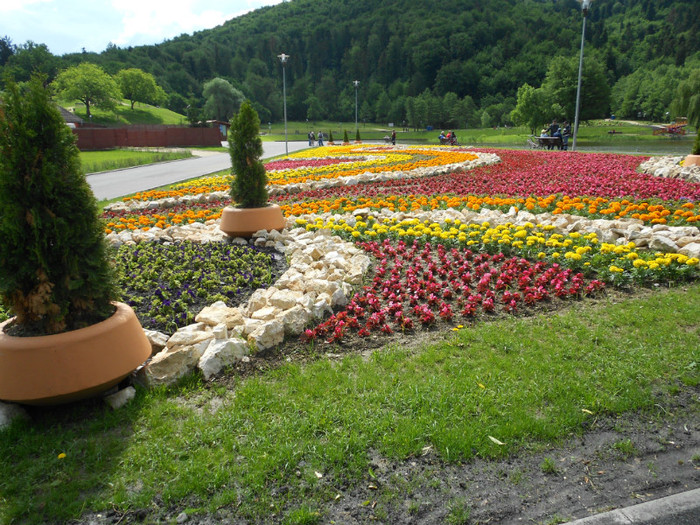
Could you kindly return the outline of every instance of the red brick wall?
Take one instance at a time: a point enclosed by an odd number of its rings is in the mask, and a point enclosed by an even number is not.
[[[80,150],[93,150],[108,149],[120,147],[180,147],[203,146],[219,146],[223,138],[218,127],[212,128],[200,128],[169,126],[128,126],[119,128],[76,128],[72,130],[77,136],[77,145]]]

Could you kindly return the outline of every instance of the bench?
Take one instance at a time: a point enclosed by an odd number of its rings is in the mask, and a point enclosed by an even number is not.
[[[561,137],[533,137],[537,142],[537,148],[556,149],[561,149],[562,145],[563,145]]]

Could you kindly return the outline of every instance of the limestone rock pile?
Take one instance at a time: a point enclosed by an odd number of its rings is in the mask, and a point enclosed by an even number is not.
[[[670,178],[675,178],[692,182],[700,182],[700,166],[681,166],[680,163],[685,157],[681,156],[664,156],[662,157],[653,157],[641,164],[639,168],[641,172],[659,177]]]
[[[181,328],[170,337],[151,331],[146,332],[156,353],[140,373],[141,380],[149,386],[173,383],[198,366],[207,380],[225,368],[243,359],[251,353],[271,348],[281,343],[285,336],[299,336],[311,321],[321,320],[332,312],[332,308],[344,306],[362,281],[370,266],[370,258],[353,244],[331,235],[329,231],[313,233],[298,228],[281,232],[258,232],[252,240],[255,245],[275,248],[285,254],[289,262],[289,268],[271,288],[257,290],[245,305],[233,308],[219,302],[203,309],[195,318],[196,323]],[[184,231],[194,235],[189,239],[214,241],[218,238],[218,223],[213,222],[196,228],[180,227],[180,233],[161,231],[161,238],[184,238]],[[112,242],[135,242],[121,234],[110,238]],[[141,233],[131,232],[132,237]]]

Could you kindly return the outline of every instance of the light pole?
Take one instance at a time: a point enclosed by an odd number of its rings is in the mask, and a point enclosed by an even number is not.
[[[582,4],[582,12],[583,16],[581,45],[578,78],[577,92],[576,96],[575,117],[572,145],[571,151],[575,151],[576,147],[579,122],[580,94],[581,90],[582,72],[584,51],[585,33],[586,20],[590,4],[592,0],[580,0]]]
[[[353,84],[355,88],[355,120],[356,134],[357,136],[358,128],[358,90],[360,82],[361,81],[355,80]]]
[[[277,55],[282,65],[283,71],[283,98],[284,112],[285,134],[285,148],[286,156],[288,156],[287,116],[286,103],[286,87],[285,66],[289,56],[283,53]]]

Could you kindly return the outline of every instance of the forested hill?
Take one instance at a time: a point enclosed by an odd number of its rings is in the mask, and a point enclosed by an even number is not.
[[[126,67],[137,67],[153,74],[171,98],[170,106],[176,110],[201,104],[202,83],[221,76],[253,100],[263,121],[281,119],[282,105],[280,52],[290,55],[286,68],[288,118],[293,121],[309,118],[347,119],[354,114],[354,80],[360,80],[361,119],[399,122],[406,118],[406,100],[428,93],[437,98],[453,93],[473,111],[489,109],[496,122],[503,122],[515,104],[517,89],[525,83],[540,87],[555,55],[578,61],[582,17],[579,1],[569,0],[292,0],[235,18],[214,29],[181,36],[158,45],[123,49],[111,46],[103,54],[72,54],[61,57],[61,68],[89,59],[113,74]],[[614,111],[655,113],[667,110],[654,107],[638,93],[647,90],[647,98],[668,98],[678,80],[687,77],[690,69],[700,67],[700,2],[696,0],[593,0],[586,24],[586,59],[601,66],[612,93],[610,108]],[[664,94],[653,93],[642,85],[651,82],[664,85]],[[623,111],[624,91],[632,89],[637,93]]]

